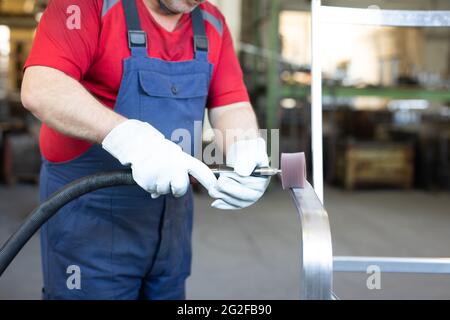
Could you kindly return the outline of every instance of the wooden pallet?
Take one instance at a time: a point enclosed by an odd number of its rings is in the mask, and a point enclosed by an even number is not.
[[[394,186],[407,189],[412,188],[414,181],[414,148],[409,144],[387,143],[348,143],[340,153],[338,164],[338,176],[348,190],[352,190],[357,186],[379,186]]]

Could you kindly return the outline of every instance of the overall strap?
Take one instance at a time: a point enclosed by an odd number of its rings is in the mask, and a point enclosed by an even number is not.
[[[128,42],[129,47],[133,55],[146,53],[147,49],[147,34],[142,29],[136,3],[137,0],[122,0],[122,5],[124,10],[126,21],[127,30]]]
[[[137,0],[122,0],[123,9],[125,14],[129,47],[133,55],[139,54],[140,55],[144,54],[147,55],[147,34],[142,29],[136,3]],[[191,14],[194,37],[194,42],[195,58],[198,60],[208,61],[208,52],[209,48],[208,39],[206,35],[205,22],[200,8],[198,5]]]
[[[209,46],[208,39],[206,33],[205,24],[203,16],[201,10],[198,5],[191,14],[194,37],[194,42],[195,58],[198,60],[203,60],[208,61],[208,54]]]

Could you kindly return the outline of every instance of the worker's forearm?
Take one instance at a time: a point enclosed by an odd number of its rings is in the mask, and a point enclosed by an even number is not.
[[[255,113],[250,103],[244,103],[239,103],[220,108],[212,109],[209,113],[210,121],[214,129],[219,130],[224,138],[223,146],[219,146],[225,154],[229,147],[229,146],[237,140],[258,138],[260,136],[259,129]]]
[[[111,130],[127,119],[116,113],[104,106],[98,101],[77,81],[63,73],[55,69],[44,67],[31,67],[26,70],[22,87],[22,101],[25,107],[33,113],[38,118],[52,128],[66,135],[96,143],[101,143]]]

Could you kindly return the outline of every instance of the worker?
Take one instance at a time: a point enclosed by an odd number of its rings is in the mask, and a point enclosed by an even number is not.
[[[43,299],[185,299],[185,282],[191,271],[191,244],[193,205],[189,175],[196,178],[214,200],[212,206],[217,209],[235,210],[251,206],[263,195],[269,182],[267,178],[251,177],[254,167],[269,165],[265,142],[258,134],[258,126],[243,80],[243,74],[234,51],[231,35],[224,18],[217,8],[207,1],[195,0],[51,0],[40,21],[33,46],[25,67],[22,95],[23,105],[43,122],[40,138],[40,146],[43,159],[40,180],[41,201],[72,181],[92,174],[131,167],[136,186],[116,187],[90,193],[67,205],[41,229],[41,243],[44,285]],[[206,165],[194,156],[194,148],[200,138],[195,129],[196,124],[203,121],[207,110],[213,127],[220,132],[245,130],[245,135],[225,139],[222,147],[228,165],[234,167],[234,172],[221,175],[218,180]],[[181,128],[192,135],[191,148],[182,149],[174,133]]]

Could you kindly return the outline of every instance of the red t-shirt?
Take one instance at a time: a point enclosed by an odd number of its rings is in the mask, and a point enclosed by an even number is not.
[[[125,19],[121,0],[51,0],[39,24],[33,46],[25,66],[45,66],[57,69],[76,79],[97,98],[108,107],[113,108],[119,91],[123,70],[123,60],[130,56],[127,40]],[[207,36],[209,40],[209,61],[215,66],[209,93],[207,107],[212,108],[250,100],[243,81],[243,75],[235,53],[230,32],[223,16],[212,4],[206,2],[200,5],[205,17]],[[147,32],[149,44],[148,53],[150,57],[171,61],[182,61],[194,59],[193,34],[190,14],[183,14],[174,32],[169,32],[159,25],[148,10],[142,0],[138,0],[137,4],[143,30]],[[40,143],[42,155],[51,162],[61,162],[68,161],[84,153],[91,145],[87,142],[67,137],[43,124],[41,131]],[[67,9],[75,5],[79,7],[81,28],[72,30],[67,27],[67,21],[75,12]]]

